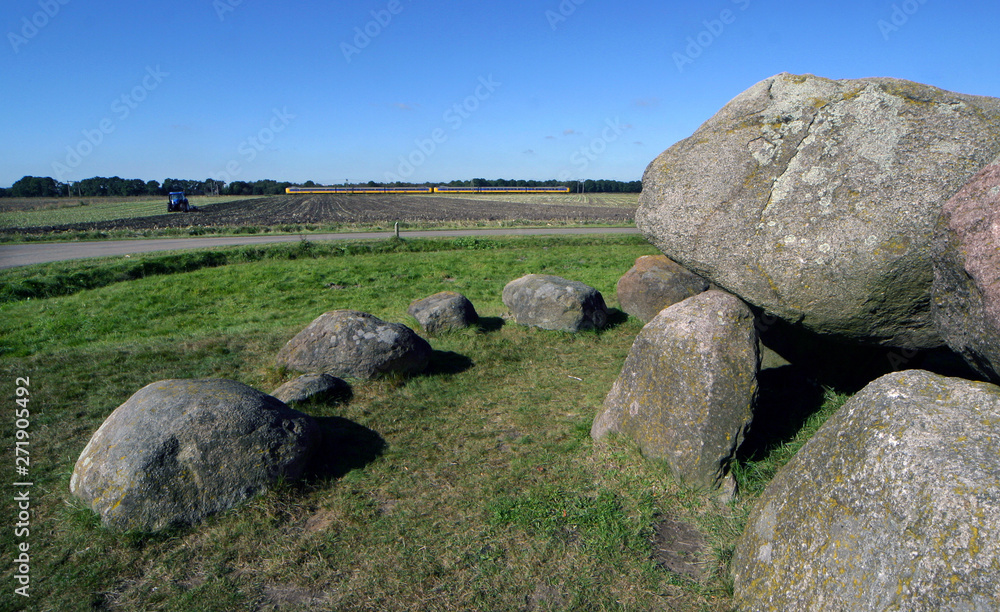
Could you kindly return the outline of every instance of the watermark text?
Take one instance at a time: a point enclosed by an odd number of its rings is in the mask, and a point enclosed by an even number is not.
[[[280,109],[274,108],[270,119],[265,126],[256,133],[242,141],[237,147],[237,152],[242,159],[244,163],[251,163],[257,158],[258,154],[274,141],[278,134],[284,131],[297,116],[288,111],[287,106]],[[236,177],[240,175],[243,169],[241,161],[234,158],[227,163],[224,170],[214,173],[212,178],[229,183]]]
[[[703,29],[695,35],[686,37],[687,45],[683,48],[683,53],[676,51],[671,55],[679,72],[683,72],[686,66],[695,62],[704,52],[710,46],[721,37],[727,26],[731,25],[736,22],[738,13],[733,10],[726,8],[721,11],[716,19],[702,20]],[[731,0],[732,4],[738,5],[740,11],[744,11],[750,6],[751,0]]]
[[[900,30],[920,8],[928,0],[905,0],[901,3],[897,4],[892,4],[889,20],[881,19],[876,24],[885,41],[889,40],[890,34],[894,33]]]
[[[350,42],[342,41],[340,47],[346,61],[350,63],[353,57],[359,54],[390,25],[394,17],[402,12],[404,8],[401,0],[390,0],[384,8],[370,11],[372,19],[365,24],[363,28],[359,26],[354,27],[354,35]]]
[[[14,442],[15,446],[14,469],[16,476],[12,483],[14,507],[14,527],[13,531],[16,541],[13,562],[14,594],[25,597],[30,597],[31,575],[30,569],[31,555],[29,536],[31,524],[31,488],[33,484],[30,480],[30,386],[30,377],[18,377],[15,381],[15,388],[13,412],[15,429]]]
[[[95,127],[81,131],[83,138],[75,145],[66,145],[66,157],[51,164],[56,180],[64,182],[67,175],[80,166],[84,159],[93,153],[117,127],[117,123],[126,120],[132,113],[163,81],[170,74],[161,70],[159,64],[154,68],[147,65],[146,73],[138,84],[129,91],[122,94],[111,102],[110,110],[116,118],[105,117],[100,120]]]
[[[418,138],[414,140],[415,147],[407,156],[399,156],[399,163],[395,172],[385,172],[386,181],[404,182],[436,152],[440,146],[448,141],[448,133],[444,128],[438,127],[431,131],[427,138]],[[443,113],[442,120],[453,131],[459,130],[467,119],[481,107],[482,103],[489,99],[502,84],[494,79],[492,73],[487,77],[479,76],[479,83],[471,94],[459,102],[454,104]]]
[[[58,15],[62,6],[68,5],[69,0],[39,0],[38,5],[40,9],[30,17],[22,17],[21,26],[17,32],[8,31],[8,39],[16,55],[21,48],[38,35],[40,31],[48,25],[52,19]]]

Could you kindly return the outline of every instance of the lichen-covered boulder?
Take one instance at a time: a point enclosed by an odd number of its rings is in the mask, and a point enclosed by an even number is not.
[[[299,376],[283,384],[271,393],[272,396],[287,404],[317,400],[336,399],[348,397],[351,393],[350,385],[341,379],[326,373],[312,373]]]
[[[383,374],[396,373],[407,375],[419,373],[428,365],[432,352],[430,345],[409,328],[401,324],[386,322],[370,314],[352,310],[337,310],[325,313],[316,319],[289,341],[279,352],[276,358],[278,366],[301,372],[312,373],[324,372],[339,377],[372,378]]]
[[[646,169],[635,224],[650,241],[674,261],[765,311],[818,334],[856,343],[909,348],[930,348],[942,345],[930,317],[932,269],[929,247],[942,205],[1000,152],[1000,99],[960,94],[889,77],[834,81],[809,75],[778,74],[755,85],[732,100],[692,134],[657,157]]]
[[[635,339],[619,376],[605,400],[602,411],[594,422],[590,434],[597,441],[611,433],[621,433],[635,440],[645,457],[665,460],[679,480],[695,486],[719,487],[728,475],[729,465],[752,419],[757,388],[758,344],[753,314],[741,300],[725,292],[710,290],[666,308],[644,327]]]
[[[864,388],[834,414],[776,475],[756,503],[732,560],[736,602],[742,611],[908,610],[997,610],[1000,604],[1000,387],[913,370],[884,375]]]
[[[663,309],[687,298],[707,290],[710,285],[705,279],[687,270],[663,255],[648,255],[637,258],[634,266],[619,279],[616,287],[617,299],[623,311],[647,323]]]
[[[466,328],[478,322],[478,315],[473,305],[466,297],[459,293],[451,291],[444,291],[411,303],[407,312],[414,317],[426,332],[433,333],[451,331]]]
[[[934,241],[934,274],[932,311],[939,333],[951,349],[962,355],[971,366],[994,382],[1000,382],[1000,157],[978,173],[944,205]]]
[[[283,402],[241,383],[223,379],[164,380],[145,386],[112,412],[92,437],[76,462],[69,490],[97,512],[105,526],[119,530],[155,531],[172,525],[196,523],[211,514],[230,509],[281,480],[292,481],[301,475],[320,437],[319,427],[311,417],[287,407]]]
[[[602,295],[598,290],[583,283],[552,275],[530,274],[506,284],[502,293],[502,301],[510,310],[516,323],[551,330],[574,332],[588,329],[603,328],[607,323],[608,311]]]

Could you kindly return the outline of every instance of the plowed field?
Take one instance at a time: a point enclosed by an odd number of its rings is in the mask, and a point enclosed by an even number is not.
[[[143,217],[22,229],[30,232],[68,230],[148,229],[199,226],[207,227],[274,226],[289,224],[381,224],[395,222],[518,221],[541,223],[550,221],[621,224],[633,221],[635,209],[629,206],[604,206],[588,204],[554,204],[542,202],[511,202],[500,199],[469,199],[428,195],[351,195],[322,194],[318,195],[286,195],[214,204],[193,213],[174,213]]]

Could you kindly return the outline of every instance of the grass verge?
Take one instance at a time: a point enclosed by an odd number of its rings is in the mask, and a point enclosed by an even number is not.
[[[309,236],[328,233],[391,232],[395,229],[393,223],[370,224],[354,223],[324,223],[312,224],[245,225],[231,226],[196,226],[147,229],[61,230],[32,233],[21,231],[4,231],[0,226],[0,244],[16,244],[21,243],[114,240],[189,237],[193,236],[202,237],[256,235],[298,235]],[[400,231],[467,229],[511,229],[557,227],[634,227],[634,223],[614,223],[583,219],[553,219],[543,222],[519,219],[489,221],[483,220],[417,222],[413,221],[399,223]]]

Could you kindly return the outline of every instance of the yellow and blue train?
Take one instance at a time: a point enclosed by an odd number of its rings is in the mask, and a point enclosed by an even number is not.
[[[286,194],[416,194],[439,193],[570,193],[570,188],[565,186],[549,187],[452,187],[448,186],[426,187],[391,187],[369,186],[327,187],[313,186],[315,187],[286,187]]]

